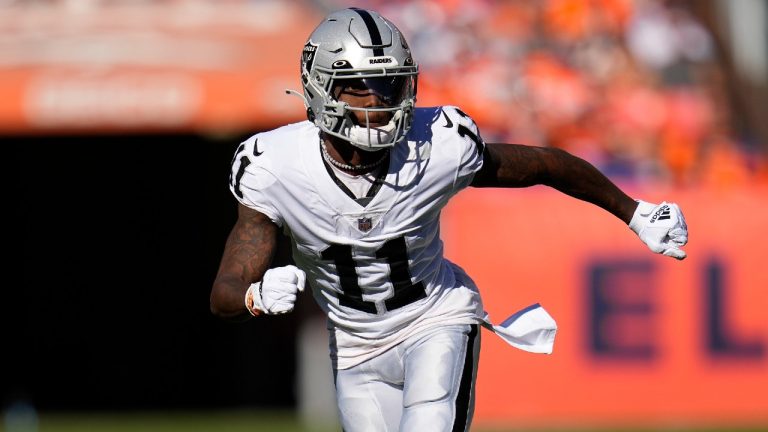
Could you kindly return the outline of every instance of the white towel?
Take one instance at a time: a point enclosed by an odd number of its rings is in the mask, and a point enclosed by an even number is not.
[[[536,303],[515,313],[498,325],[493,325],[487,312],[483,318],[483,325],[514,347],[528,352],[552,354],[557,328],[556,322],[540,304]]]

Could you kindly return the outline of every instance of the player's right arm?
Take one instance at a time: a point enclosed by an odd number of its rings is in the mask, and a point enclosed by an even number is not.
[[[213,314],[221,318],[229,320],[243,320],[251,317],[244,300],[249,287],[253,284],[261,281],[268,269],[275,253],[278,235],[278,226],[262,213],[239,204],[238,209],[238,218],[227,239],[217,275],[212,288],[210,299],[210,307]]]

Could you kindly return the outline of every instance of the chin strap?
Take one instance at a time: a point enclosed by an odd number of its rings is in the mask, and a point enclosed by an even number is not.
[[[368,127],[356,125],[350,125],[344,129],[344,133],[349,139],[350,143],[364,150],[368,151],[377,150],[383,148],[389,147],[388,143],[393,143],[396,135],[400,128],[398,122],[402,116],[401,111],[397,111],[387,124],[379,127]]]
[[[380,148],[385,144],[392,142],[394,138],[397,126],[392,121],[386,125],[379,127],[366,127],[354,125],[348,128],[346,134],[349,138],[351,143],[363,149],[368,151]]]

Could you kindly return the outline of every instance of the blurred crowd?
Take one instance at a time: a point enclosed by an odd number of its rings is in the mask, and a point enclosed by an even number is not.
[[[476,119],[486,142],[509,142],[563,148],[590,161],[614,179],[641,182],[654,181],[676,186],[727,185],[761,182],[768,183],[768,144],[755,130],[755,120],[737,101],[738,76],[729,69],[716,34],[700,19],[701,5],[716,3],[689,0],[361,0],[304,0],[303,4],[317,12],[318,17],[331,10],[354,6],[375,9],[396,23],[405,34],[421,68],[418,99],[419,106],[456,104]],[[80,10],[98,4],[201,4],[207,0],[0,0],[0,6],[56,3]],[[216,5],[252,3],[286,5],[276,0],[221,0]],[[200,13],[209,14],[211,9],[199,8]]]
[[[365,0],[355,4],[377,10],[397,24],[408,39],[421,70],[418,99],[419,105],[455,104],[478,120],[484,140],[560,147],[589,160],[614,179],[625,181],[658,182],[677,186],[726,185],[768,180],[766,158],[748,138],[734,130],[728,83],[714,36],[683,2],[655,0],[425,0],[415,1]],[[325,9],[348,7],[348,2],[330,0],[317,3]]]

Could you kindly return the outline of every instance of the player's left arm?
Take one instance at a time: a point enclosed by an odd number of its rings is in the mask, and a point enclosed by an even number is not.
[[[484,150],[482,167],[475,175],[470,186],[481,187],[526,187],[540,184],[549,186],[568,195],[601,207],[626,223],[652,251],[680,259],[685,258],[686,254],[679,248],[687,243],[687,226],[678,205],[664,202],[658,205],[632,199],[595,167],[586,161],[560,149],[511,144],[499,144],[487,143]]]
[[[549,186],[576,198],[592,203],[608,211],[626,223],[629,223],[638,203],[626,194],[591,164],[571,154],[559,149],[512,144],[501,144],[487,143],[483,157],[483,168],[476,173],[471,185],[477,187],[527,187],[540,184]]]

